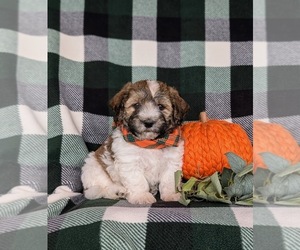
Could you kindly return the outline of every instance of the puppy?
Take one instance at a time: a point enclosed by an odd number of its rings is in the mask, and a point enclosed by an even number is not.
[[[145,80],[134,83],[128,83],[114,96],[110,102],[111,107],[115,113],[114,121],[116,127],[109,138],[105,141],[99,149],[89,154],[82,169],[82,181],[86,198],[90,199],[105,198],[113,199],[126,198],[130,204],[150,204],[156,202],[155,196],[159,188],[161,199],[165,201],[178,201],[180,194],[175,192],[175,186],[174,173],[182,168],[183,146],[183,141],[180,137],[180,126],[190,106],[181,98],[176,90],[159,81],[153,81]]]

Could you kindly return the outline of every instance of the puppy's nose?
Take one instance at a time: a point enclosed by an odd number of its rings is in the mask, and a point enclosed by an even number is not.
[[[144,124],[146,128],[151,128],[153,126],[154,122],[150,121],[145,121]]]

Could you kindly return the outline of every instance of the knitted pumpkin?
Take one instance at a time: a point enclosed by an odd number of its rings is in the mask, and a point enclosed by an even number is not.
[[[187,179],[194,177],[202,179],[212,175],[217,171],[221,173],[224,167],[230,167],[225,153],[230,152],[234,153],[244,159],[247,163],[251,163],[252,161],[253,152],[251,143],[246,133],[240,125],[220,120],[208,120],[205,112],[200,112],[200,121],[185,123],[182,127],[182,136],[185,142],[184,147],[185,149],[183,159],[183,177]]]
[[[290,161],[291,164],[294,164],[300,161],[300,149],[296,141],[290,133],[290,132],[280,125],[272,123],[267,123],[260,121],[254,121],[253,127],[254,139],[253,157],[254,163],[254,172],[258,167],[263,168],[267,168],[261,156],[259,155],[260,153],[269,152],[286,159]]]

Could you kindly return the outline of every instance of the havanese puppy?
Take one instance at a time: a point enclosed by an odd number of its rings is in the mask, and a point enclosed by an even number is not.
[[[183,154],[183,141],[180,137],[180,126],[190,106],[182,99],[177,91],[173,88],[160,81],[153,81],[145,80],[134,83],[128,83],[110,100],[110,105],[115,113],[114,122],[116,127],[109,138],[105,141],[99,149],[89,154],[82,169],[82,179],[85,197],[89,199],[106,198],[113,199],[126,198],[130,204],[150,204],[156,202],[155,195],[159,189],[161,199],[165,201],[178,201],[180,194],[175,192],[175,183],[174,174],[177,170],[181,170]]]

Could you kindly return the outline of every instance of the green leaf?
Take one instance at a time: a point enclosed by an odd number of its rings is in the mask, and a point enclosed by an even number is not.
[[[276,174],[279,177],[283,177],[287,175],[289,175],[293,173],[299,173],[300,171],[300,163],[298,163],[298,164],[290,166],[289,166],[285,169],[282,171]]]
[[[253,171],[253,164],[249,164],[251,165],[246,166],[242,171],[237,174],[238,177],[241,177],[249,173],[252,173]]]
[[[270,170],[261,168],[257,168],[254,174],[254,187],[257,188],[264,186],[270,183],[271,181],[271,177],[273,174]]]
[[[225,153],[226,156],[229,162],[231,169],[236,173],[238,173],[242,171],[246,165],[246,163],[242,158],[235,154],[231,152],[227,152],[229,153]]]
[[[222,192],[222,187],[219,180],[218,175],[218,173],[216,172],[211,176],[210,177],[211,181],[216,191],[220,196]]]
[[[264,162],[270,171],[274,173],[277,173],[281,172],[287,168],[290,164],[287,160],[283,158],[268,152],[264,152],[266,153],[260,153],[264,161]]]
[[[179,202],[179,203],[185,206],[188,206],[191,201],[190,199],[187,199],[184,192],[183,191],[180,197]]]
[[[182,191],[186,192],[191,191],[193,187],[197,181],[198,180],[194,177],[191,177],[187,182],[182,185]]]
[[[281,200],[277,201],[277,199],[274,203],[274,204],[279,205],[295,206],[299,206],[300,204],[300,198],[294,198],[296,199],[285,200]]]
[[[236,202],[235,203],[236,205],[251,206],[253,205],[253,198],[249,198],[244,200],[239,200]]]
[[[220,175],[220,179],[221,185],[223,188],[227,187],[232,184],[233,180],[233,178],[235,174],[231,169],[226,168],[225,167]]]
[[[182,191],[181,187],[182,177],[182,172],[183,171],[179,170],[175,172],[175,188],[176,192],[180,192]]]

